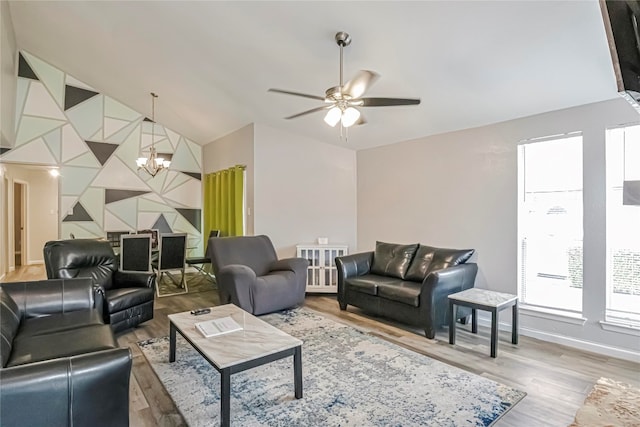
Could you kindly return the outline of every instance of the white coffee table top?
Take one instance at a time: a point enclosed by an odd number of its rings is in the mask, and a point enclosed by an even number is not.
[[[289,335],[232,304],[211,307],[211,313],[195,316],[187,312],[178,313],[169,315],[169,319],[183,335],[187,337],[196,348],[215,365],[221,369],[265,356],[302,345],[302,341]],[[202,335],[195,327],[196,323],[217,318],[221,318],[229,316],[244,328],[242,330],[207,338]]]
[[[488,290],[475,288],[471,288],[460,292],[449,295],[448,298],[458,301],[466,302],[484,305],[492,307],[498,307],[510,302],[517,300],[517,296],[512,294],[504,293]]]

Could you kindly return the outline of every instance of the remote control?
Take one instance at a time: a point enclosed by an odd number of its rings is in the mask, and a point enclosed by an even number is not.
[[[201,308],[203,309],[198,309],[191,311],[191,314],[194,315],[201,315],[206,314],[211,312],[210,308]]]

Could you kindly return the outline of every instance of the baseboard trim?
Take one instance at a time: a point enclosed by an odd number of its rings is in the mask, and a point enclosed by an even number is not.
[[[615,347],[587,341],[525,327],[520,326],[519,331],[520,334],[545,341],[563,345],[603,355],[633,362],[640,363],[640,353]],[[478,324],[484,327],[490,328],[491,324],[490,318],[480,315],[478,318]],[[499,322],[498,328],[502,331],[511,331],[511,323]]]

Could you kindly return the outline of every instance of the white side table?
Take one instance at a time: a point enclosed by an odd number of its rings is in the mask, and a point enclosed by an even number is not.
[[[497,354],[498,324],[498,314],[502,310],[512,306],[512,344],[518,344],[518,297],[515,295],[482,289],[472,288],[448,296],[449,300],[449,311],[451,315],[449,329],[449,344],[455,344],[455,335],[457,307],[462,306],[470,307],[472,310],[472,333],[477,333],[477,309],[483,310],[491,312],[491,357],[495,358]]]

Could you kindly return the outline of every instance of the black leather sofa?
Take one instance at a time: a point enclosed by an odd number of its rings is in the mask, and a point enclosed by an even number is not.
[[[104,323],[101,312],[95,305],[94,287],[90,279],[65,279],[0,284],[0,362],[0,423],[3,427],[26,426],[129,426],[129,381],[132,362],[129,348],[119,348],[110,326]]]
[[[335,258],[338,271],[338,301],[341,310],[346,310],[349,304],[360,308],[367,312],[424,328],[426,337],[432,340],[435,336],[436,328],[448,324],[450,314],[448,308],[448,295],[473,287],[477,273],[477,264],[465,262],[473,255],[474,249],[463,250],[440,248],[417,244],[405,245],[377,242],[375,251],[365,252]],[[464,321],[471,312],[469,308],[459,307],[457,318]]]
[[[43,248],[44,260],[48,279],[88,277],[102,290],[102,308],[105,322],[110,323],[113,331],[117,332],[134,327],[153,318],[156,274],[151,272],[124,272],[119,270],[119,261],[108,241],[104,241],[92,239],[72,239],[47,242]]]

